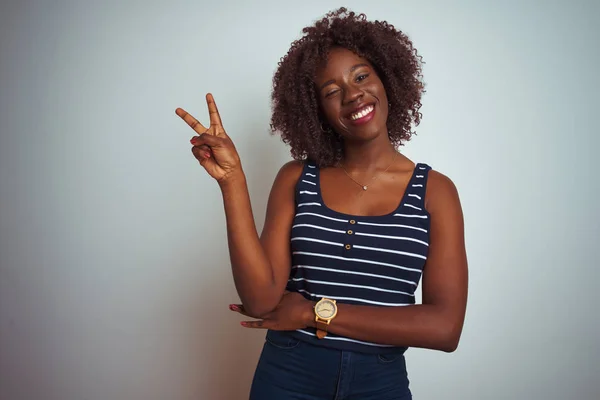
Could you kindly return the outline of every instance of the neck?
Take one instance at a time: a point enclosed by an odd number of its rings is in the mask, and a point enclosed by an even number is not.
[[[341,161],[341,165],[348,171],[356,171],[369,172],[388,167],[394,156],[397,151],[390,142],[387,135],[383,135],[378,139],[368,142],[356,143],[346,142],[344,149],[344,157]]]

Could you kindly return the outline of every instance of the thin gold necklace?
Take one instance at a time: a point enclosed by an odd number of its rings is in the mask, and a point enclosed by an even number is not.
[[[362,184],[354,179],[347,171],[344,166],[340,164],[340,166],[348,177],[365,191],[369,188],[367,187],[382,174],[383,174],[389,170],[389,169],[393,164],[395,160],[398,153],[397,150],[394,155],[392,160],[386,169],[382,172],[373,176],[371,179],[371,183],[368,185],[364,184]]]

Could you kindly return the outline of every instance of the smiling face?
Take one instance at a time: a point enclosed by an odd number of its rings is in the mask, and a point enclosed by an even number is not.
[[[347,49],[338,47],[331,50],[328,56],[327,64],[317,71],[315,82],[321,109],[327,122],[334,130],[347,140],[371,140],[382,134],[387,135],[388,100],[385,89],[374,68],[367,60]]]

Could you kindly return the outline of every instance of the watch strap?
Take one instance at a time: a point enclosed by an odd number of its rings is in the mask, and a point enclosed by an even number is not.
[[[316,319],[316,324],[315,322],[316,328],[316,334],[319,339],[323,339],[327,334],[328,324],[329,320],[328,322],[324,322],[318,319]]]

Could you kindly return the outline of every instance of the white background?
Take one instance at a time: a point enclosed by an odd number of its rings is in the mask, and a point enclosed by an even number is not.
[[[207,122],[204,94],[209,91],[215,95],[226,128],[239,149],[248,178],[258,229],[262,228],[267,195],[277,170],[290,156],[282,142],[268,133],[271,79],[278,62],[303,27],[341,4],[319,0],[244,2],[196,0],[187,2],[5,1],[0,7],[0,399],[5,400],[112,400],[245,399],[265,332],[244,330],[227,305],[237,300],[230,273],[220,192],[189,153],[191,131],[173,112],[182,106]],[[402,150],[415,161],[426,162],[451,177],[459,188],[465,214],[470,276],[468,311],[460,348],[451,354],[412,348],[406,355],[415,399],[600,399],[600,328],[598,302],[600,214],[598,204],[600,184],[592,159],[599,147],[600,5],[592,1],[452,1],[346,1],[347,6],[374,19],[385,19],[408,34],[424,58],[427,88],[418,135]]]

